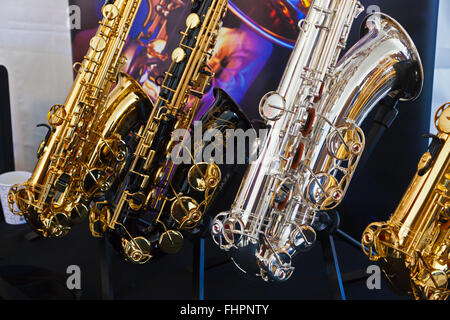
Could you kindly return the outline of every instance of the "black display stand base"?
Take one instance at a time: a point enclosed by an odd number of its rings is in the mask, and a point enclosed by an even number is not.
[[[99,257],[100,273],[102,300],[114,300],[114,291],[112,281],[111,252],[111,248],[109,243],[107,239],[104,237],[99,240]]]

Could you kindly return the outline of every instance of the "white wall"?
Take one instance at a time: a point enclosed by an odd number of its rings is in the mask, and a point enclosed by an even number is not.
[[[53,104],[63,104],[73,83],[71,64],[72,66],[70,35],[68,24],[68,0],[0,0],[0,64],[5,65],[9,73],[13,135],[16,166],[16,170],[23,170],[32,171],[36,162],[36,149],[46,132],[46,128],[35,128],[38,123],[46,123],[46,116],[49,109]]]
[[[437,43],[436,52],[435,72],[434,81],[433,101],[432,105],[433,107],[431,124],[432,132],[436,134],[436,129],[434,123],[434,116],[437,109],[443,104],[450,101],[450,18],[449,20],[450,12],[450,1],[446,0],[440,0],[438,23]]]

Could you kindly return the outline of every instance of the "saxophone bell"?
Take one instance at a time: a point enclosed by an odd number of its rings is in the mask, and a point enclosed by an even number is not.
[[[425,135],[432,138],[432,142],[420,160],[416,174],[397,208],[388,221],[371,223],[364,231],[361,242],[364,250],[369,259],[379,263],[393,291],[401,295],[413,295],[416,299],[439,300],[446,300],[450,294],[449,286],[450,246],[450,222],[449,218],[450,196],[450,117],[450,104],[445,104],[436,112],[435,123],[438,130],[438,135]]]
[[[389,95],[397,100],[407,101],[415,99],[421,92],[423,77],[422,65],[416,47],[402,26],[389,16],[380,13],[368,16],[362,28],[362,38],[338,61],[339,53],[348,36],[349,26],[361,10],[359,1],[327,1],[315,0],[311,6],[277,92],[271,92],[261,100],[260,111],[270,128],[257,161],[249,166],[231,210],[218,215],[213,223],[212,235],[215,242],[223,249],[229,252],[238,268],[249,274],[268,280],[286,280],[292,273],[292,260],[297,253],[310,249],[317,238],[313,226],[317,213],[332,209],[341,204],[365,147],[365,137],[361,127],[363,121],[381,99]],[[310,27],[321,23],[327,28],[319,29]]]

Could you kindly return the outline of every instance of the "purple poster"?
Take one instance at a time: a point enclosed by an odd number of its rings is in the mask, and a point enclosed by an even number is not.
[[[263,94],[275,89],[284,69],[283,65],[276,56],[284,53],[284,58],[288,57],[298,35],[298,21],[304,17],[311,1],[305,0],[229,0],[228,12],[218,38],[214,54],[209,63],[216,75],[208,92],[201,101],[201,115],[213,102],[212,87],[219,87],[225,90],[240,104],[250,88],[256,86],[257,90],[252,90],[253,94],[257,92],[258,96],[246,98],[253,102],[251,106],[241,105],[251,118],[258,117],[256,106]],[[179,31],[185,27],[185,18],[190,10],[190,0],[143,0],[129,35],[123,54],[128,60],[123,69],[139,82],[151,99],[155,101],[159,93],[158,79],[169,67],[171,62],[170,54],[177,47],[181,37]],[[82,29],[73,31],[73,62],[81,61],[88,48],[90,38],[95,35],[101,15],[102,0],[72,0],[71,4],[78,5],[82,13]]]

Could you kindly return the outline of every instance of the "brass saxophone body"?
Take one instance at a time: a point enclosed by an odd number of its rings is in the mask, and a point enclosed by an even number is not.
[[[212,225],[212,238],[221,248],[227,251],[238,268],[250,276],[260,277],[264,280],[284,281],[290,278],[293,272],[292,260],[296,254],[310,249],[315,241],[316,235],[312,226],[318,212],[334,209],[343,199],[365,146],[365,138],[361,126],[366,117],[379,101],[388,95],[404,101],[414,100],[422,89],[423,73],[420,58],[413,42],[401,25],[389,16],[379,13],[368,17],[364,22],[361,39],[339,60],[340,53],[345,47],[349,32],[354,20],[363,10],[361,3],[355,0],[314,0],[304,21],[299,24],[300,33],[277,91],[268,93],[260,102],[260,113],[270,129],[263,143],[257,160],[250,164],[231,209],[216,216]]]
[[[129,113],[136,113],[130,110],[116,110],[106,104],[107,97],[116,81],[120,69],[126,60],[120,55],[142,0],[107,0],[102,9],[103,18],[95,35],[90,41],[90,47],[83,61],[75,65],[77,73],[76,79],[64,105],[55,105],[50,109],[47,118],[51,128],[46,138],[41,144],[38,151],[38,162],[30,179],[22,185],[16,185],[11,188],[9,195],[10,208],[15,214],[23,215],[31,227],[46,237],[61,237],[67,234],[73,224],[81,222],[88,215],[90,199],[98,188],[107,188],[109,179],[124,162],[126,156],[122,141],[118,140],[115,131],[124,131]],[[93,150],[102,153],[101,164],[96,163],[100,168],[94,168],[92,158]],[[143,92],[139,92],[140,99],[145,105],[149,103]],[[113,122],[101,123],[104,118],[115,118]],[[96,176],[98,169],[102,169],[102,176]],[[15,203],[20,210],[15,210]]]
[[[392,288],[400,294],[412,294],[417,299],[444,300],[448,298],[450,292],[448,287],[450,270],[450,105],[447,103],[440,108],[435,117],[435,123],[439,133],[432,137],[432,142],[428,150],[419,161],[417,172],[397,208],[387,222],[378,222],[370,224],[363,233],[362,240],[363,249],[371,260],[379,262]]]
[[[125,259],[133,263],[142,264],[168,253],[173,254],[181,249],[185,237],[198,235],[206,228],[203,219],[209,206],[215,201],[218,191],[225,188],[228,181],[234,178],[230,173],[235,169],[239,171],[237,166],[218,165],[208,159],[196,163],[196,155],[207,147],[209,143],[184,149],[176,137],[180,129],[188,132],[192,129],[199,103],[214,74],[208,65],[227,6],[227,0],[194,0],[192,4],[192,9],[186,20],[186,29],[181,32],[182,36],[179,47],[172,52],[172,63],[163,80],[159,96],[146,123],[125,140],[128,152],[126,164],[110,189],[105,187],[105,193],[99,193],[97,199],[90,212],[90,226],[94,236],[107,236],[115,249],[121,253]],[[203,132],[209,129],[215,129],[223,133],[226,129],[238,128],[247,129],[251,127],[250,122],[230,97],[219,88],[214,91],[216,100],[212,108],[200,120],[203,125]],[[175,163],[173,157],[187,150],[194,164]],[[110,103],[128,103],[120,97],[121,89],[116,87],[117,94],[113,91]],[[185,133],[185,138],[190,135]]]

